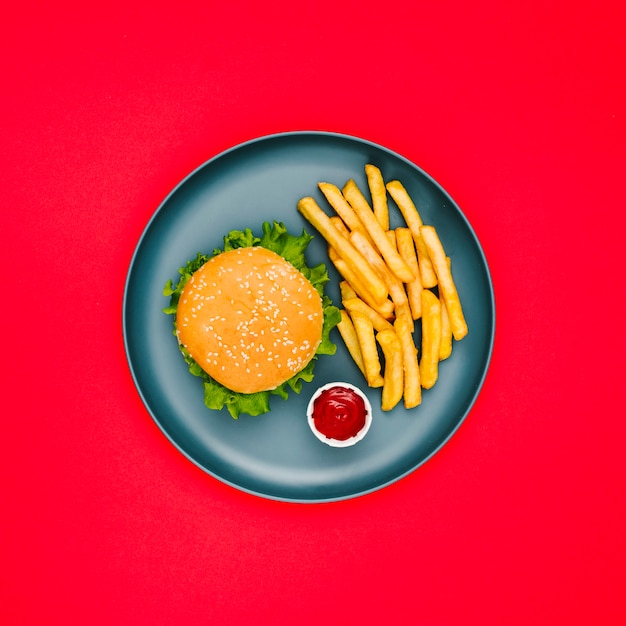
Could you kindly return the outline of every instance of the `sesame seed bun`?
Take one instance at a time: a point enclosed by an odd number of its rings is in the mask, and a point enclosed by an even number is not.
[[[323,321],[322,301],[317,291],[300,271],[276,253],[261,247],[247,247],[221,253],[212,258],[194,273],[183,289],[176,312],[176,329],[178,338],[193,358],[214,380],[233,391],[247,394],[274,389],[303,369],[313,357],[321,341]]]

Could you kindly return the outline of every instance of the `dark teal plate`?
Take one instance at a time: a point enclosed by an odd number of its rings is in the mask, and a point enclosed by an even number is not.
[[[341,500],[372,492],[400,479],[420,466],[446,443],[470,411],[481,388],[491,358],[495,325],[494,296],[487,263],[473,230],[455,202],[430,176],[401,156],[381,146],[349,136],[320,132],[295,132],[264,137],[239,145],[209,160],[180,183],[155,212],[140,239],[130,266],[124,294],[123,329],[128,362],[140,396],[155,422],[179,451],[210,475],[238,489],[270,499],[300,502],[319,502]],[[262,221],[282,220],[291,233],[300,233],[304,228],[317,235],[307,250],[309,265],[327,261],[326,244],[295,210],[298,199],[313,194],[324,208],[328,207],[317,188],[318,180],[342,185],[351,177],[367,191],[364,167],[367,162],[380,166],[385,180],[401,179],[417,204],[425,223],[435,225],[450,257],[469,328],[468,336],[454,345],[452,356],[440,365],[440,379],[432,390],[424,391],[422,404],[409,412],[400,406],[387,414],[380,411],[380,389],[367,392],[375,411],[372,427],[365,439],[351,448],[330,448],[312,436],[305,415],[307,403],[317,386],[340,379],[364,388],[364,383],[335,330],[337,355],[319,357],[314,381],[286,401],[273,396],[270,413],[234,420],[225,412],[210,411],[204,407],[201,380],[189,374],[172,333],[172,318],[161,311],[168,303],[161,293],[167,279],[178,279],[177,268],[201,251],[208,252],[222,245],[222,236],[231,230],[249,227],[260,233]],[[327,293],[338,304],[338,277],[332,267]],[[390,201],[393,226],[402,223],[400,213]]]

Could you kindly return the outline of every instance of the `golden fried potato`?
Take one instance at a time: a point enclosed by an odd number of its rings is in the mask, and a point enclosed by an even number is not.
[[[435,228],[431,226],[422,226],[420,230],[437,275],[440,296],[445,303],[454,339],[458,341],[464,337],[468,331],[468,327],[464,315],[459,296],[447,261],[445,252]]]
[[[386,188],[400,210],[405,220],[407,226],[410,230],[413,236],[417,253],[422,283],[424,288],[431,288],[437,285],[437,279],[424,243],[422,238],[420,229],[423,224],[422,219],[416,207],[406,189],[399,180],[394,180],[387,183]]]
[[[423,223],[422,219],[412,199],[403,184],[398,180],[393,180],[386,183],[386,188],[400,210],[405,220],[407,226],[413,233],[418,232]]]
[[[394,323],[395,330],[401,345],[404,374],[404,388],[403,393],[404,405],[406,409],[414,408],[421,403],[421,388],[417,348],[416,348],[412,332],[412,320],[403,315],[397,318]]]
[[[351,178],[346,184],[342,191],[346,199],[354,209],[374,243],[387,263],[388,267],[397,278],[404,282],[408,282],[414,278],[413,274],[399,254],[389,242],[383,229],[373,213],[361,191],[356,184]]]
[[[376,339],[382,349],[385,361],[381,406],[382,411],[388,411],[392,409],[399,403],[403,396],[404,386],[403,354],[399,338],[394,330],[386,330],[376,334]]]
[[[439,355],[439,360],[442,361],[446,359],[451,355],[452,349],[452,333],[447,308],[444,301],[440,299],[441,307],[441,341]]]
[[[415,279],[405,284],[407,296],[413,319],[416,320],[421,317],[421,292],[423,288],[413,236],[409,228],[405,227],[398,227],[395,229],[398,251],[415,275]]]
[[[430,290],[424,289],[422,292],[422,344],[420,364],[419,366],[421,386],[426,389],[432,388],[438,378],[438,368],[441,337],[441,307],[440,302],[436,295]]]
[[[384,231],[389,230],[389,215],[387,197],[387,193],[383,177],[380,169],[376,166],[372,164],[366,164],[365,169],[372,202],[372,209],[375,216]]]
[[[365,370],[359,342],[352,320],[349,315],[345,310],[340,310],[341,317],[341,321],[338,323],[337,328],[350,355],[364,376],[365,376]]]
[[[401,316],[405,315],[412,321],[412,330],[414,330],[413,318],[406,289],[407,283],[400,281],[397,277],[392,275],[392,283],[386,283],[391,298],[394,303],[396,316]],[[398,251],[396,235],[396,230],[387,230],[385,234],[390,243],[396,251]]]
[[[371,387],[379,387],[383,386],[383,378],[381,374],[381,365],[376,344],[374,329],[373,325],[370,319],[361,313],[355,312],[351,316],[354,327],[358,340],[361,352],[367,384]]]
[[[451,355],[454,341],[463,338],[468,331],[458,292],[452,276],[450,263],[435,227],[424,224],[417,208],[404,185],[396,179],[385,183],[381,170],[369,162],[364,167],[372,205],[352,178],[341,188],[325,181],[317,185],[336,214],[329,218],[312,197],[303,197],[297,204],[298,211],[322,236],[328,245],[329,258],[342,277],[339,286],[343,306],[338,330],[351,356],[370,387],[382,387],[381,409],[389,412],[402,400],[406,409],[414,408],[422,403],[422,389],[431,389],[439,378],[439,363]],[[391,196],[405,220],[405,225],[391,229],[387,192]],[[416,320],[421,320],[421,345],[418,352],[414,334]]]
[[[349,237],[350,230],[347,227],[343,221],[339,216],[330,216],[330,221],[337,230],[345,237]],[[340,257],[340,255],[329,243],[328,248],[328,254],[332,261]]]
[[[344,237],[348,238],[350,233],[350,229],[345,223],[339,216],[330,216],[330,221]]]
[[[342,301],[349,299],[358,297],[356,293],[352,287],[347,280],[342,280],[339,284],[340,292],[340,296]]]
[[[375,330],[379,332],[383,330],[393,329],[393,325],[384,317],[378,312],[358,297],[343,300],[343,305],[350,314],[357,312],[367,316],[371,321]]]
[[[375,271],[377,271],[385,283],[389,294],[393,303],[395,314],[397,315],[409,310],[408,299],[402,282],[391,272],[383,259],[373,245],[363,237],[361,233],[357,232],[351,232],[350,237],[353,244],[370,264]]]
[[[383,302],[387,297],[388,293],[384,283],[378,275],[364,260],[361,254],[357,251],[349,240],[341,234],[312,197],[306,197],[299,200],[297,207],[299,211],[305,218],[322,236],[332,248],[336,251],[355,274],[365,283],[377,302]]]
[[[329,252],[329,257],[335,267],[341,276],[347,281],[358,296],[367,303],[384,317],[389,318],[393,317],[394,305],[388,298],[379,303],[370,290],[370,285],[364,282],[361,277],[354,272],[352,268],[343,258],[337,256],[333,248]]]
[[[364,229],[363,225],[354,210],[344,197],[341,191],[336,185],[326,182],[319,182],[318,186],[321,191],[330,205],[336,212],[337,214],[350,230],[355,230]]]

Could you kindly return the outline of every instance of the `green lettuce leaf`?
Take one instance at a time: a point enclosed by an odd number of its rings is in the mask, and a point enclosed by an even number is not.
[[[210,256],[200,253],[178,270],[180,277],[175,284],[172,280],[168,280],[163,290],[163,295],[170,298],[169,306],[163,309],[164,313],[175,315],[180,297],[185,286],[192,274],[212,257],[223,252],[244,247],[261,246],[277,253],[299,270],[311,283],[321,296],[324,316],[321,342],[312,360],[298,373],[274,390],[249,394],[234,392],[215,381],[198,365],[181,344],[178,345],[189,368],[190,373],[203,379],[204,395],[204,403],[209,409],[220,410],[225,407],[233,418],[237,419],[241,413],[253,416],[265,413],[270,410],[270,398],[273,394],[287,400],[290,391],[300,394],[303,382],[312,382],[315,364],[319,355],[333,355],[337,346],[330,340],[330,332],[340,322],[341,316],[339,310],[324,292],[324,287],[329,278],[325,265],[321,264],[311,268],[306,264],[305,251],[313,237],[304,230],[300,236],[289,234],[283,223],[275,221],[271,224],[265,221],[262,225],[262,236],[258,237],[249,229],[232,231],[225,236],[222,249],[216,248]],[[173,334],[177,334],[174,326]]]

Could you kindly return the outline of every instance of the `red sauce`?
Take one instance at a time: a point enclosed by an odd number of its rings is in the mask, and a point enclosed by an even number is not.
[[[328,438],[343,441],[355,436],[364,426],[366,422],[366,408],[363,398],[351,389],[340,386],[335,386],[323,391],[314,402],[313,411],[313,420],[317,430]]]

